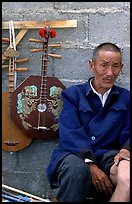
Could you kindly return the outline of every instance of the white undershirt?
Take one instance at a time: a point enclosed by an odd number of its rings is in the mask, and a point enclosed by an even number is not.
[[[103,108],[104,106],[104,105],[111,90],[111,88],[103,94],[103,95],[97,92],[92,85],[91,81],[92,83],[92,78],[90,81],[91,90],[92,89],[94,93],[96,93],[99,97],[101,101]],[[91,160],[86,158],[85,161],[85,163],[92,162],[94,161]]]
[[[94,93],[96,93],[99,97],[101,101],[103,108],[104,106],[104,105],[111,90],[111,88],[103,94],[103,95],[97,92],[92,85],[91,81],[92,83],[92,78],[90,81],[91,90],[92,89]]]

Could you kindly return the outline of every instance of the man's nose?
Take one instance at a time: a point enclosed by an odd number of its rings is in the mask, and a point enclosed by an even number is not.
[[[106,75],[112,75],[113,74],[112,67],[110,66],[108,67],[107,68]]]

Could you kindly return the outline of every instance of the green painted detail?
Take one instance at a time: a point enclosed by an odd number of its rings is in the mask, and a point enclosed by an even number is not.
[[[56,86],[52,86],[50,89],[50,96],[52,96],[54,91],[55,91],[57,87]]]

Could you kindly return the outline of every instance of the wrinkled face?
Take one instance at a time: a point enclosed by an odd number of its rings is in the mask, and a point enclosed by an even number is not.
[[[100,50],[96,60],[96,62],[90,61],[89,60],[90,69],[93,73],[94,71],[94,77],[95,77],[93,81],[93,85],[96,90],[100,93],[103,93],[113,86],[123,66],[123,64],[121,64],[121,58],[120,53],[112,51],[108,51]]]

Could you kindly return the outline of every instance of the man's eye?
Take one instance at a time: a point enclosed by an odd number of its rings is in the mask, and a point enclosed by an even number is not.
[[[113,65],[112,68],[118,68],[118,65]]]

